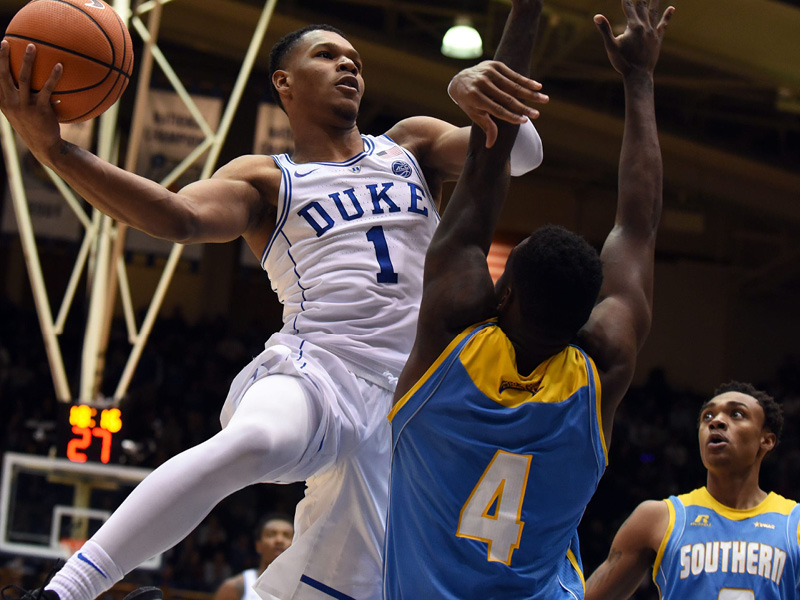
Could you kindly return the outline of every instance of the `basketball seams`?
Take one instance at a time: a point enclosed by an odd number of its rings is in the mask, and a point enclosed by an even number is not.
[[[40,39],[13,33],[6,33],[4,37],[28,41],[39,45],[46,46],[89,61],[99,65],[105,67],[110,71],[114,71],[127,78],[131,77],[119,67],[107,63],[101,60],[74,50],[49,42]],[[89,89],[103,83],[107,76],[98,83],[83,89]]]
[[[127,85],[127,80],[120,85],[120,74],[129,80],[129,75],[119,69],[114,68],[117,73],[117,78],[101,101],[91,110],[67,122],[78,121],[94,117],[94,112],[105,103],[108,98],[114,95],[114,99],[111,104],[113,104],[121,95]],[[126,27],[117,13],[113,12],[120,27],[121,36],[123,45],[121,61],[123,69],[125,66],[125,59],[128,53],[128,43],[130,39]]]
[[[79,6],[65,0],[47,0],[56,4],[62,4],[70,7],[85,15],[88,19],[94,23],[96,27],[100,30],[108,42],[111,50],[112,60],[112,66],[116,64],[116,49],[114,44],[104,27],[105,23],[102,23],[86,10]],[[107,9],[111,10],[112,14],[117,15],[110,6],[106,5]],[[44,0],[35,0],[40,2]]]
[[[127,73],[129,70],[132,74],[133,61],[132,42],[127,27],[120,16],[114,11],[112,11],[120,28],[120,32],[123,44],[123,53],[121,59],[121,65],[122,73],[128,77]],[[128,56],[128,45],[131,44],[130,55],[130,64],[126,70],[126,59]]]
[[[119,69],[112,69],[117,72],[117,77],[104,97],[91,110],[87,111],[82,115],[76,117],[66,122],[71,122],[83,120],[97,116],[93,113],[103,106],[107,99],[116,93],[114,99],[111,103],[112,105],[119,98],[127,85],[127,80],[120,86],[120,75],[124,75],[127,79],[130,77]],[[119,16],[113,12],[121,29],[123,47],[122,58],[121,60],[123,69],[125,65],[125,58],[127,54],[127,48],[129,37],[127,34],[127,29]]]

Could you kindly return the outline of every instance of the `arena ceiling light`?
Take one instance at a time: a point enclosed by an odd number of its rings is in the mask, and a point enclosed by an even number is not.
[[[472,25],[470,18],[465,16],[456,17],[455,23],[445,34],[442,40],[441,53],[447,57],[461,59],[472,59],[481,57],[483,53],[482,39],[479,33]]]

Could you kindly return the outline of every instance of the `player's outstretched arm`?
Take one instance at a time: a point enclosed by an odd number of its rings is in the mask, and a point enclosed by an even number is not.
[[[31,92],[31,74],[37,51],[33,44],[28,44],[16,87],[10,71],[8,42],[0,43],[0,109],[37,159],[60,175],[73,189],[95,207],[112,218],[157,237],[177,242],[228,241],[246,233],[252,226],[263,199],[259,189],[269,188],[268,183],[250,179],[251,174],[265,171],[249,169],[243,160],[222,169],[211,179],[193,184],[178,193],[171,192],[157,183],[121,169],[62,139],[59,124],[50,103],[51,95],[62,73],[61,65],[56,65],[42,89],[37,93]],[[269,174],[258,176],[267,180]]]
[[[490,148],[486,148],[484,131],[475,123],[472,127],[466,161],[441,222],[434,235],[426,256],[422,299],[415,346],[398,384],[396,397],[400,397],[427,368],[454,337],[466,327],[496,315],[496,298],[486,259],[498,218],[506,197],[509,179],[508,159],[519,125],[498,121],[498,141]],[[530,59],[543,0],[514,0],[509,18],[495,57],[517,72],[529,73]]]
[[[542,84],[516,71],[499,59],[485,61],[459,71],[450,82],[447,92],[470,119],[484,131],[486,147],[494,146],[498,132],[496,120],[521,126],[518,140],[511,153],[511,174],[516,177],[537,168],[542,162],[543,153],[541,140],[531,120],[538,118],[540,111],[532,106],[548,103],[549,97],[541,92]],[[429,184],[435,189],[442,181],[453,181],[460,175],[464,164],[470,137],[470,127],[457,127],[441,120],[429,117],[411,117],[400,122],[386,133],[394,140],[412,151],[419,160]]]
[[[653,86],[653,72],[658,58],[665,29],[674,9],[669,6],[659,18],[658,0],[623,0],[622,5],[627,21],[626,31],[615,38],[607,19],[599,14],[594,19],[601,34],[611,64],[623,76],[625,96],[625,121],[618,177],[618,197],[615,223],[601,251],[604,279],[598,302],[589,320],[580,333],[580,343],[594,359],[599,369],[603,386],[602,417],[607,442],[609,442],[614,413],[632,378],[637,354],[650,330],[655,242],[662,205],[662,162],[655,117]]]
[[[651,570],[668,524],[668,509],[664,501],[646,501],[638,506],[620,528],[613,541],[607,558],[594,572],[586,582],[586,600],[626,600],[635,592],[642,580]]]

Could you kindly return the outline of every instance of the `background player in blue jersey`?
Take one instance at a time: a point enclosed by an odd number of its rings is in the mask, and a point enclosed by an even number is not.
[[[718,388],[713,398],[700,409],[698,433],[701,459],[707,470],[707,486],[663,501],[646,501],[639,505],[617,532],[607,558],[587,581],[587,600],[628,599],[650,571],[663,599],[717,598],[721,600],[796,600],[800,595],[800,553],[799,538],[800,506],[795,502],[761,489],[759,483],[760,468],[765,456],[778,444],[783,426],[782,409],[772,397],[748,384],[733,381]]]
[[[307,481],[306,497],[296,509],[295,541],[267,570],[258,583],[260,596],[293,599],[337,597],[367,600],[379,597],[389,469],[389,412],[395,383],[412,345],[420,296],[424,253],[438,219],[437,208],[442,181],[457,178],[465,159],[469,130],[425,116],[402,120],[381,137],[361,135],[356,120],[365,86],[361,56],[339,30],[317,24],[289,34],[276,44],[270,57],[270,80],[291,124],[296,148],[290,157],[242,156],[221,167],[210,179],[193,183],[176,192],[108,163],[63,140],[49,97],[62,72],[59,64],[38,94],[29,89],[36,48],[27,48],[16,86],[9,70],[8,43],[0,43],[0,108],[36,158],[62,176],[70,186],[103,213],[156,237],[182,243],[223,242],[242,237],[263,264],[284,307],[284,328],[267,342],[267,347],[235,380],[225,406],[222,432],[173,458],[148,476],[46,587],[46,597],[64,600],[91,600],[144,561],[179,542],[226,496],[252,483]],[[490,61],[457,76],[452,94],[478,122],[490,114],[518,123],[538,114],[523,102],[547,101],[538,84]],[[541,162],[541,144],[530,124],[523,126],[535,150],[520,157],[529,169]]]
[[[614,414],[631,381],[637,355],[650,329],[655,238],[661,210],[662,165],[654,112],[653,73],[672,6],[660,17],[658,3],[623,1],[627,30],[615,38],[605,17],[594,17],[613,67],[623,75],[626,105],[625,127],[620,162],[616,222],[599,255],[578,235],[553,225],[534,232],[511,252],[503,276],[494,286],[485,261],[509,183],[507,162],[516,127],[502,122],[496,145],[485,149],[483,131],[473,126],[467,162],[427,253],[417,338],[396,390],[392,421],[393,450],[384,570],[384,595],[388,600],[427,598],[575,598],[584,595],[575,529],[604,469]],[[516,0],[495,58],[526,74],[542,0]]]

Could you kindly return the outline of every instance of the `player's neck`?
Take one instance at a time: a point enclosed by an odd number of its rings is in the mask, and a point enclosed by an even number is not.
[[[742,473],[716,473],[708,472],[706,486],[711,496],[726,507],[739,510],[745,510],[753,508],[761,503],[767,497],[767,493],[760,488],[758,479],[759,469],[754,468]]]
[[[520,375],[526,376],[531,374],[533,370],[543,362],[564,349],[568,344],[570,340],[558,339],[546,335],[528,323],[523,324],[513,321],[513,316],[504,313],[499,319],[498,323],[514,347],[517,369]]]
[[[523,376],[528,376],[542,363],[565,348],[566,344],[562,342],[554,342],[550,343],[539,340],[520,338],[519,339],[509,336],[515,351],[516,362],[518,373]]]
[[[297,163],[320,162],[343,162],[355,156],[365,148],[358,127],[354,124],[349,128],[325,127],[310,125],[300,126],[293,129],[295,148],[292,154],[292,160]]]

